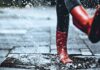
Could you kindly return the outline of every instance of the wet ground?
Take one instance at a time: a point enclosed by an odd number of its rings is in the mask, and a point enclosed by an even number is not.
[[[30,8],[26,7],[28,8],[0,8],[0,70],[66,70],[85,69],[95,70],[99,70],[100,66],[100,58],[99,60],[100,54],[100,50],[99,45],[100,47],[100,42],[95,44],[93,44],[89,41],[87,36],[83,33],[73,26],[70,16],[70,20],[69,34],[68,41],[68,52],[72,60],[74,61],[73,64],[69,64],[65,65],[61,64],[58,57],[57,56],[55,36],[56,28],[56,12],[55,7],[44,7]],[[94,14],[94,9],[87,9],[88,13],[92,16],[93,12]]]

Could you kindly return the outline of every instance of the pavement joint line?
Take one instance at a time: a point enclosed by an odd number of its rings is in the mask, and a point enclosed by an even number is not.
[[[94,55],[92,50],[91,49],[85,41],[84,39],[83,41],[84,43],[92,54],[93,55]]]
[[[0,48],[0,50],[12,50],[12,48]]]
[[[8,55],[7,53],[6,57],[10,54],[11,50],[9,50]]]

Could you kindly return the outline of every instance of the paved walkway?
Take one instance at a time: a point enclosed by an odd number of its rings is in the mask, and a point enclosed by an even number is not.
[[[51,59],[56,59],[53,55],[57,54],[56,47],[55,33],[56,31],[56,13],[55,8],[38,8],[30,9],[32,8],[20,9],[7,8],[3,9],[1,7],[0,12],[0,54],[0,64],[6,59],[7,63],[9,60],[9,58],[12,58],[12,60],[17,59],[15,62],[18,62],[19,60],[22,62],[21,65],[29,65],[28,69],[29,68],[33,68],[35,67],[30,67],[30,65],[34,65],[41,66],[41,65],[53,63],[53,60]],[[68,53],[71,55],[87,56],[87,55],[91,56],[94,55],[99,56],[100,54],[100,50],[99,45],[100,47],[100,42],[96,44],[91,44],[86,35],[81,32],[72,25],[72,21],[70,21],[69,33],[68,42]],[[53,64],[51,67],[48,67],[52,70],[57,70],[55,66],[54,68]],[[22,66],[16,66],[19,67],[24,67]],[[48,13],[52,13],[53,14],[48,14]],[[3,68],[0,69],[1,70],[3,70]],[[17,64],[19,63],[15,63]],[[6,70],[5,68],[4,70]],[[11,70],[10,68],[9,70]],[[19,68],[18,70],[20,70]]]

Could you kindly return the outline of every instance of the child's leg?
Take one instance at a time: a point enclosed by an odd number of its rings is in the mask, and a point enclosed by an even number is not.
[[[57,0],[57,4],[56,8],[57,14],[57,25],[56,38],[56,42],[58,55],[60,59],[61,62],[65,64],[71,62],[73,61],[68,57],[67,48],[67,44],[66,46],[68,33],[69,21],[69,13],[67,9],[66,8],[65,4],[63,0]]]
[[[80,2],[80,0],[65,0],[65,3],[67,8],[71,14],[73,18],[73,21],[75,22],[73,22],[76,27],[77,27],[88,35],[91,42],[95,43],[99,41],[100,39],[100,10],[97,10],[94,16],[95,17],[89,17],[89,16],[86,11],[83,7]]]

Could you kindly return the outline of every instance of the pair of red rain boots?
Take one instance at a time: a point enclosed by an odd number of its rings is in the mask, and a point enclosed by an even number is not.
[[[73,22],[75,26],[88,35],[89,40],[93,43],[95,43],[99,41],[100,39],[100,9],[97,9],[95,15],[92,17],[89,16],[85,10],[81,5],[77,5],[79,6],[75,6],[70,12],[73,18]],[[67,33],[66,32],[62,32],[58,31],[56,34],[56,40],[57,50],[60,60],[63,64],[70,63],[73,61],[69,58],[66,45],[67,41]]]

